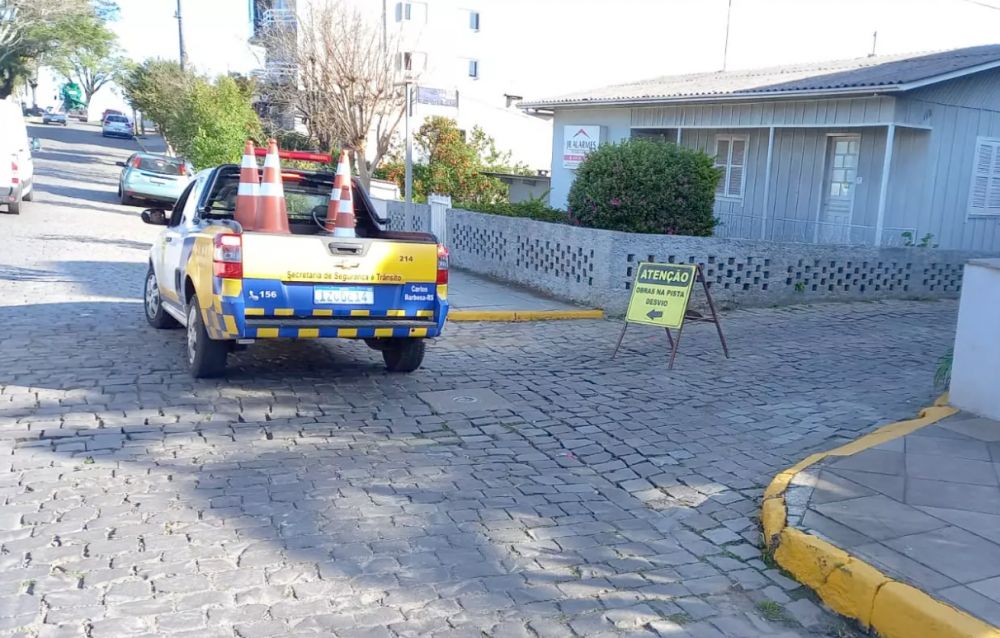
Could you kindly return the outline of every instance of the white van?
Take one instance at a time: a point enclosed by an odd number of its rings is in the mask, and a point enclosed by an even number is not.
[[[0,100],[0,206],[6,204],[10,214],[19,214],[22,201],[31,201],[33,194],[33,171],[32,148],[37,149],[40,143],[29,138],[27,130],[20,105],[12,100]]]

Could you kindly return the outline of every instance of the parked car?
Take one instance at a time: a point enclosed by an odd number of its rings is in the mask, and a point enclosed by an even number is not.
[[[65,113],[53,112],[46,112],[42,117],[42,124],[56,124],[64,126],[68,126],[68,120]]]
[[[135,153],[127,161],[116,163],[123,168],[120,177],[118,193],[122,205],[134,205],[138,199],[161,202],[174,203],[189,183],[194,173],[193,165],[182,159],[147,153]]]
[[[118,110],[112,109],[106,109],[102,114],[102,122],[106,120],[109,115],[125,115],[124,113]]]
[[[105,137],[113,136],[118,137],[125,137],[130,139],[134,137],[134,130],[133,125],[126,116],[111,114],[106,117],[103,121],[102,128],[102,136]]]
[[[31,152],[40,148],[40,140],[29,138],[21,107],[17,103],[0,99],[0,204],[6,204],[10,214],[19,214],[22,201],[31,201],[33,197],[33,163]]]

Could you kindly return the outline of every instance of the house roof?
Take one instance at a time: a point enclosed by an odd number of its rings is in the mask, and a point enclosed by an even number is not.
[[[689,101],[709,101],[738,98],[747,99],[761,99],[787,95],[822,96],[832,94],[875,92],[879,93],[906,90],[1000,66],[1000,45],[988,45],[939,52],[870,57],[757,69],[666,76],[546,99],[521,102],[520,106],[526,108],[553,108],[570,106]]]

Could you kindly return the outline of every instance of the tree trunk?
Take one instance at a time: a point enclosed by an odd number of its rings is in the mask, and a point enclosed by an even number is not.
[[[37,102],[37,91],[38,83],[29,83],[32,105],[33,109],[38,107]]]
[[[354,160],[357,167],[359,179],[366,191],[370,192],[371,174],[363,149],[353,151],[354,156]]]

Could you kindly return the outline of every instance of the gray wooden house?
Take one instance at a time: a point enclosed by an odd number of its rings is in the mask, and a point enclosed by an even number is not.
[[[648,135],[707,152],[725,172],[716,196],[717,236],[803,242],[898,245],[928,236],[942,248],[1000,251],[1000,44],[935,53],[888,56],[750,70],[671,76],[520,104],[524,109],[554,116],[551,205],[564,208],[577,164],[586,152],[586,141],[598,135],[601,142]]]

